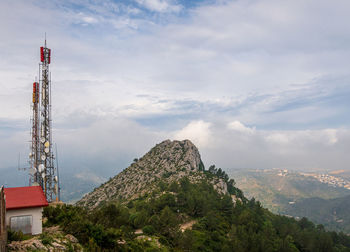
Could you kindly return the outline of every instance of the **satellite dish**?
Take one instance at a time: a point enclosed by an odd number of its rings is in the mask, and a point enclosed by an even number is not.
[[[44,143],[46,139],[44,138],[46,137],[41,137],[40,139],[41,143]]]
[[[46,158],[46,155],[42,154],[44,155],[41,155],[41,159],[43,162]]]
[[[43,180],[44,179],[46,175],[45,174],[44,172],[42,175]]]
[[[46,141],[44,145],[45,147],[49,147],[50,144],[49,141]]]
[[[59,181],[58,180],[58,177],[56,175],[54,178],[55,182]]]
[[[44,149],[45,154],[46,153],[49,153],[49,148],[48,147]]]
[[[38,167],[38,170],[40,173],[44,171],[45,167],[44,164],[40,164]]]
[[[33,152],[29,153],[29,158],[32,158],[33,157],[33,153],[31,153]]]

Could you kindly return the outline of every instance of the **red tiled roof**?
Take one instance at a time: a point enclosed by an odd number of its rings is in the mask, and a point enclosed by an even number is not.
[[[4,188],[4,189],[6,204],[6,208],[7,210],[12,209],[24,208],[37,207],[41,207],[48,206],[48,203],[41,187],[39,186],[27,186],[29,187],[24,187]]]

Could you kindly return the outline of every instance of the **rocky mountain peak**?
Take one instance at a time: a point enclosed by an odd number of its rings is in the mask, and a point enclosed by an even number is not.
[[[159,170],[160,173],[182,171],[197,171],[201,169],[201,160],[199,152],[196,146],[189,140],[177,141],[176,139],[175,141],[165,140],[153,148],[142,158],[140,160],[141,162],[144,158],[151,166],[157,165],[164,169]],[[142,161],[141,163],[136,163],[136,165],[145,165]]]
[[[201,160],[199,152],[196,146],[190,140],[176,141],[165,140],[154,147],[140,159],[135,159],[133,163],[127,168],[92,192],[84,196],[77,204],[82,206],[86,206],[90,208],[94,208],[106,201],[113,200],[130,200],[139,196],[152,190],[161,179],[169,182],[194,173],[204,170],[204,166]]]

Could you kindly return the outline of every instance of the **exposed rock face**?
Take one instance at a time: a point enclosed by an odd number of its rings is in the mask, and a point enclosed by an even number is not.
[[[211,183],[212,183],[215,190],[222,194],[226,194],[227,192],[227,184],[224,180],[216,178],[217,179],[212,180]]]
[[[127,168],[104,184],[97,188],[92,192],[84,196],[81,200],[77,202],[77,205],[84,206],[92,209],[107,201],[114,200],[130,200],[138,197],[145,193],[152,191],[160,180],[169,183],[182,177],[187,176],[191,182],[195,182],[205,177],[203,172],[204,166],[201,160],[199,152],[196,146],[190,140],[178,141],[174,141],[166,140],[155,146],[146,154]],[[225,182],[219,178],[209,182],[211,182],[219,193],[227,193],[227,187]]]
[[[75,251],[83,251],[83,247],[79,244],[77,239],[73,235],[69,234],[65,236],[58,226],[44,229],[44,232],[49,239],[45,244],[40,235],[35,236],[28,240],[20,241],[12,241],[8,246],[8,251],[69,251],[69,249],[73,249]]]
[[[165,140],[151,149],[150,151],[116,176],[90,193],[84,196],[81,200],[77,202],[77,205],[86,206],[90,208],[95,208],[101,203],[108,200],[124,199],[128,200],[137,197],[146,192],[151,191],[159,180],[162,179],[168,181],[188,175],[192,172],[196,172],[204,168],[200,156],[199,152],[195,145],[190,140],[176,141]]]

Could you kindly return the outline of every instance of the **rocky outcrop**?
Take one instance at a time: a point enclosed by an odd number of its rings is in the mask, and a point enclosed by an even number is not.
[[[140,159],[135,159],[133,163],[127,168],[104,184],[97,188],[92,192],[84,196],[81,200],[77,202],[77,205],[87,207],[91,209],[95,208],[104,202],[116,200],[131,200],[154,190],[159,181],[167,183],[177,180],[185,176],[189,178],[191,182],[196,182],[207,177],[203,174],[204,167],[199,152],[196,146],[190,140],[176,141],[165,140],[154,147]],[[227,193],[227,187],[226,182],[221,179],[216,178],[209,182],[213,184],[215,189],[221,193]]]
[[[13,241],[7,246],[9,251],[72,251],[70,250],[79,251],[83,251],[83,247],[79,244],[77,239],[72,235],[68,234],[66,235],[60,230],[58,226],[50,228],[44,229],[44,233],[41,235],[34,236],[30,239],[22,241]]]
[[[142,157],[138,159],[127,168],[104,184],[90,193],[84,196],[81,200],[77,202],[77,205],[93,208],[108,200],[115,200],[119,199],[124,200],[130,200],[152,190],[159,180],[163,180],[170,181],[199,171],[204,168],[200,156],[199,152],[195,145],[190,140],[178,141],[173,141],[167,140],[158,144]]]

